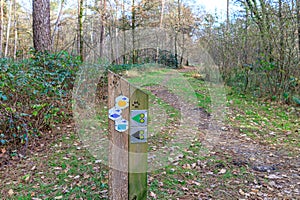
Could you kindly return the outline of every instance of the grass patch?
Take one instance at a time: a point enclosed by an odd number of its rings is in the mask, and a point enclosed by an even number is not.
[[[296,147],[300,143],[299,134],[299,128],[297,124],[299,124],[299,117],[294,110],[297,108],[292,108],[287,105],[279,105],[274,102],[264,102],[258,99],[253,98],[249,96],[243,95],[237,95],[232,93],[229,95],[227,95],[228,102],[227,106],[231,107],[230,108],[230,114],[227,115],[227,121],[231,126],[235,127],[252,139],[261,139],[268,143],[281,144],[283,141],[293,147]]]
[[[49,147],[46,155],[42,153],[23,161],[20,165],[24,167],[30,165],[30,168],[26,167],[26,171],[16,171],[15,181],[12,177],[6,177],[3,181],[6,183],[1,191],[5,198],[9,197],[8,191],[13,190],[13,199],[30,199],[34,198],[51,199],[63,197],[63,199],[93,199],[97,196],[102,199],[106,199],[108,186],[107,182],[108,174],[108,168],[97,162],[86,149],[82,148],[82,144],[80,143],[76,134],[71,133],[62,137]]]

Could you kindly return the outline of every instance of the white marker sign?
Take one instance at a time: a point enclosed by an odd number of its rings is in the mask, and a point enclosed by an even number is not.
[[[129,98],[125,96],[121,95],[122,96],[118,96],[115,100],[115,107],[109,109],[109,119],[114,120],[115,122],[115,130],[117,130],[119,132],[124,132],[129,129],[128,128],[129,124],[127,120],[123,118],[121,114],[122,114],[122,110],[128,107],[129,105]]]

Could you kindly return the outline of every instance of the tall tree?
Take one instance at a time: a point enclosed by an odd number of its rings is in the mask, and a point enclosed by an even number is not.
[[[50,17],[50,0],[33,0],[33,42],[35,50],[42,52],[51,50],[51,38]]]
[[[165,0],[161,0],[161,11],[160,24],[160,28],[163,28],[163,22],[164,16],[165,4]]]
[[[126,25],[127,19],[126,21],[125,6],[125,0],[122,0],[122,23],[121,28],[123,35],[123,61],[124,63],[122,64],[125,64],[126,57],[125,54],[127,49],[126,46]]]
[[[178,22],[177,26],[177,30],[175,34],[175,56],[176,68],[178,68],[178,51],[177,46],[178,40],[177,42],[178,38],[177,39],[178,35],[179,31],[180,33],[181,25],[181,0],[178,0],[177,3],[177,10],[178,8],[177,12],[178,10],[177,16],[178,14],[177,24]],[[183,42],[184,40],[184,34],[182,34],[183,38]],[[181,62],[180,65],[182,64]]]
[[[52,45],[51,49],[53,49],[55,42],[54,42],[55,40],[55,36],[57,32],[59,36],[58,30],[59,32],[59,27],[62,15],[63,15],[63,9],[65,2],[65,0],[61,0],[60,3],[59,10],[57,15],[57,19],[56,19],[52,35],[52,40],[51,38]],[[58,37],[57,42],[59,39]]]
[[[229,0],[227,0],[227,13],[226,11],[227,18],[226,16],[227,20],[226,18],[227,23],[226,21],[227,25],[227,31],[229,31],[230,19],[230,11],[229,13],[230,9],[229,4]]]
[[[132,16],[130,17],[132,17],[131,21],[132,37],[132,48],[133,50],[132,61],[134,65],[136,62],[136,58],[137,60],[136,56],[135,37],[135,29],[137,25],[136,22],[136,9],[135,0],[132,0],[131,12]]]
[[[100,29],[100,56],[102,59],[103,55],[104,41],[105,26],[106,14],[106,0],[101,0],[99,1],[100,15],[101,26]]]
[[[17,11],[17,5],[16,0],[14,0],[14,47],[13,56],[15,60],[17,56],[17,52],[18,36],[18,30],[17,23],[18,19],[16,18],[18,18]]]
[[[283,9],[283,4],[282,0],[279,0],[278,3],[278,12],[279,30],[279,61],[278,63],[280,71],[280,81],[281,83],[284,75],[284,52],[284,32],[283,28],[284,28]]]
[[[84,59],[83,44],[84,43],[83,36],[83,2],[84,4],[83,0],[78,0],[78,49],[81,61],[85,60]]]
[[[12,6],[13,2],[11,1],[10,0],[9,9],[8,20],[7,27],[6,40],[5,51],[4,56],[6,57],[8,56],[9,44],[10,32],[11,26],[12,10]]]
[[[298,37],[298,54],[300,58],[300,0],[296,0],[296,4],[297,18]]]
[[[0,5],[0,57],[2,57],[3,51],[2,52],[3,48],[2,50],[3,44],[3,16],[4,18],[3,12],[4,0],[1,0]]]

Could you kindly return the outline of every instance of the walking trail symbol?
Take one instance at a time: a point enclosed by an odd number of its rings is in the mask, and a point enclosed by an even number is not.
[[[144,117],[146,116],[142,113],[143,114],[139,114],[133,117],[132,119],[139,123],[144,123],[145,122]]]

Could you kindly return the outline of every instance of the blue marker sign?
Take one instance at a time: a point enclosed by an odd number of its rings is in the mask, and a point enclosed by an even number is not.
[[[115,129],[119,132],[126,132],[124,131],[128,130],[128,121],[124,119],[119,120],[115,121]]]
[[[110,109],[109,112],[109,118],[115,121],[120,119],[122,118],[121,113],[122,115],[122,110],[115,107],[114,107]]]

